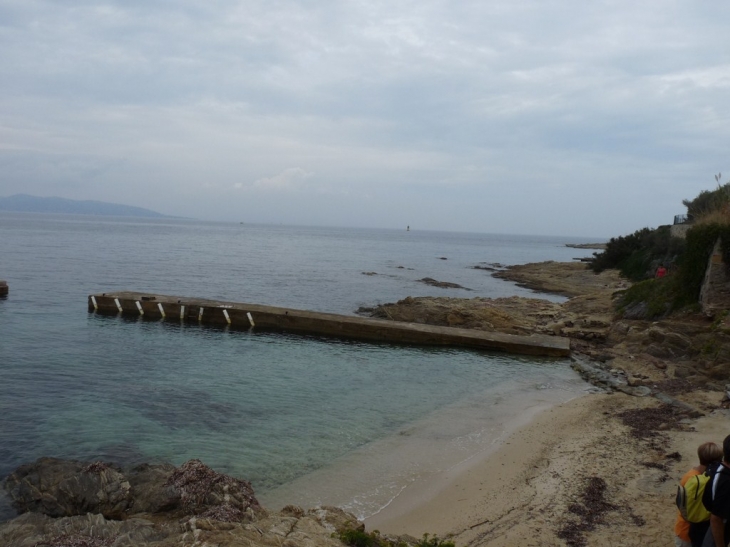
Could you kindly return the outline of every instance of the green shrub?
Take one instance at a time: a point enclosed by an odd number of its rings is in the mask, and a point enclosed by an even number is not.
[[[684,244],[683,240],[671,236],[670,226],[662,226],[656,229],[644,228],[629,235],[613,238],[608,242],[605,250],[600,253],[595,253],[589,264],[590,268],[597,273],[609,269],[618,269],[622,275],[633,281],[639,281],[653,276],[656,266],[661,263],[668,265],[674,263],[683,252]]]
[[[617,307],[620,315],[628,318],[641,319],[656,319],[662,317],[683,306],[683,300],[680,296],[681,290],[680,285],[681,281],[678,275],[672,275],[659,279],[650,279],[634,284],[628,289],[617,294]]]
[[[641,281],[628,289],[618,294],[617,305],[619,312],[627,317],[653,319],[661,317],[681,308],[697,304],[708,263],[716,241],[721,238],[723,259],[726,264],[730,264],[730,226],[721,224],[694,225],[688,232],[684,252],[680,255],[672,272],[664,278]]]
[[[722,241],[722,253],[725,264],[730,264],[730,182],[709,191],[703,191],[692,200],[682,200],[688,211],[688,216],[696,222],[687,232],[686,241],[671,237],[671,226],[663,226],[656,229],[643,228],[629,235],[611,239],[603,252],[594,254],[588,266],[597,273],[607,269],[618,269],[623,276],[638,283],[618,295],[617,304],[618,310],[627,317],[657,318],[689,305],[697,305],[709,258],[718,239]],[[668,275],[661,279],[651,279],[658,264],[672,267]],[[719,184],[719,174],[716,178]]]

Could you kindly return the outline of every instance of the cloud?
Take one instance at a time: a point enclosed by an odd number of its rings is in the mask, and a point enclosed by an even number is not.
[[[436,229],[523,232],[543,223],[540,233],[585,233],[584,218],[605,235],[628,231],[681,211],[681,200],[712,186],[712,173],[726,170],[730,110],[724,22],[730,14],[730,5],[653,0],[643,2],[515,1],[373,0],[367,2],[227,0],[212,3],[122,0],[7,0],[0,3],[0,167],[7,176],[0,182],[0,194],[52,191],[65,197],[138,202],[184,216],[220,218],[235,190],[243,190],[260,221],[278,222],[279,211],[311,198],[301,222],[325,223],[362,217],[361,224],[387,225],[395,216],[380,213],[389,208],[410,216],[439,209],[448,202],[455,214],[426,214],[420,223]],[[628,194],[642,207],[626,208]],[[524,206],[536,195],[541,199],[532,209]],[[242,211],[238,199],[231,218]],[[257,203],[253,195],[272,197]]]
[[[296,190],[304,188],[306,181],[312,178],[315,174],[306,171],[298,166],[292,168],[288,168],[275,175],[258,179],[249,185],[241,183],[235,183],[234,187],[238,189],[248,187],[265,190],[276,191],[283,191]]]

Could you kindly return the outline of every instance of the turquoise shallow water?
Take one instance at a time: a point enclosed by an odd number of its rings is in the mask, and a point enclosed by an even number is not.
[[[480,424],[490,420],[486,408],[508,392],[529,403],[551,389],[571,393],[582,388],[563,361],[539,360],[482,352],[366,344],[278,334],[232,331],[181,324],[176,321],[145,321],[89,314],[86,309],[87,294],[115,290],[134,290],[242,301],[352,314],[359,306],[400,299],[408,295],[501,296],[530,293],[472,268],[482,262],[518,263],[548,259],[567,260],[587,252],[565,248],[562,239],[374,230],[229,225],[188,221],[155,221],[7,214],[0,216],[0,276],[9,282],[11,294],[0,305],[0,476],[43,455],[122,462],[171,461],[177,464],[195,456],[218,469],[251,480],[257,492],[266,495],[363,449],[461,404],[460,424],[478,408]],[[446,291],[416,282],[424,276],[459,283],[474,291]],[[362,511],[373,511],[380,499]]]

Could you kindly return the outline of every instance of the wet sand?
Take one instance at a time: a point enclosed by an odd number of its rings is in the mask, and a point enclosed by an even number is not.
[[[256,494],[265,507],[278,509],[290,503],[306,507],[318,505],[334,505],[351,512],[362,520],[388,508],[383,514],[391,514],[403,504],[437,496],[444,475],[451,476],[454,470],[480,460],[501,446],[503,440],[544,410],[585,394],[591,387],[570,370],[565,362],[544,373],[500,384],[481,393],[456,402],[400,429],[390,436],[367,444],[339,458],[325,468],[313,472],[273,490]],[[431,529],[424,528],[417,536]]]

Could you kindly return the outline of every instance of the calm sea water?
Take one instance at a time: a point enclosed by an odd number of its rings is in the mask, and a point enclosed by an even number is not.
[[[248,302],[350,314],[360,307],[415,296],[495,297],[533,294],[472,267],[484,263],[512,264],[548,260],[568,260],[591,253],[563,246],[583,239],[381,230],[245,225],[176,220],[150,220],[0,213],[0,277],[8,281],[11,295],[0,303],[0,476],[41,456],[110,460],[122,463],[170,461],[176,464],[197,457],[217,469],[250,480],[262,498],[278,504],[283,493],[302,502],[330,502],[329,494],[364,517],[375,512],[419,473],[466,458],[498,438],[507,419],[534,406],[568,399],[585,388],[563,360],[534,359],[485,352],[365,344],[291,335],[233,331],[182,324],[176,320],[151,321],[99,316],[86,312],[88,293],[130,290]],[[349,474],[351,485],[317,491],[305,478],[344,467],[359,470]],[[416,282],[424,276],[457,283],[474,290],[444,290]],[[440,458],[439,445],[451,458]]]

